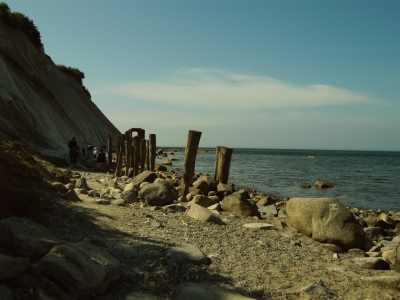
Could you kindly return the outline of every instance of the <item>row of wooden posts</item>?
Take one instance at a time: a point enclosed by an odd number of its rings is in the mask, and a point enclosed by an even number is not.
[[[131,128],[122,135],[118,137],[117,146],[117,158],[115,172],[116,177],[120,175],[122,168],[123,162],[125,162],[125,174],[129,175],[129,169],[133,168],[133,177],[146,170],[155,171],[156,147],[156,134],[149,134],[149,139],[145,140],[145,130],[141,128]],[[187,145],[185,150],[184,163],[184,173],[182,183],[183,188],[179,190],[182,197],[187,194],[193,178],[195,169],[195,163],[199,144],[202,132],[193,130],[189,130]],[[214,169],[214,179],[217,184],[222,183],[227,184],[228,182],[230,165],[233,149],[221,146],[216,147],[216,157]],[[111,135],[108,136],[108,165],[110,169],[112,165],[112,145],[113,139]],[[137,136],[132,136],[132,132],[137,132]]]

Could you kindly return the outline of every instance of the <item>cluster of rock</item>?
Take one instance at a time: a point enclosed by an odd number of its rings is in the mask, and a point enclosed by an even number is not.
[[[85,173],[75,172],[70,183],[64,184],[57,182],[52,183],[53,187],[59,191],[64,199],[70,201],[81,201],[79,195],[86,194],[102,205],[120,205],[125,206],[137,202],[143,207],[151,207],[155,210],[165,209],[184,214],[200,222],[210,222],[223,227],[229,220],[224,218],[224,212],[231,212],[237,215],[254,217],[255,222],[243,224],[246,228],[258,230],[265,229],[281,230],[288,224],[303,234],[323,244],[338,260],[343,251],[350,253],[354,264],[370,270],[384,270],[393,269],[400,273],[400,216],[397,212],[366,211],[346,208],[337,199],[325,198],[295,198],[280,201],[274,197],[255,192],[236,190],[233,184],[217,184],[206,174],[195,174],[188,195],[179,197],[181,176],[174,171],[156,172],[145,171],[132,178],[125,176],[101,175],[96,179],[104,188],[96,190],[89,189]],[[121,275],[130,276],[127,272],[121,271],[120,262],[113,256],[113,252],[105,247],[105,243],[96,237],[77,243],[67,243],[55,237],[43,227],[27,219],[13,217],[0,221],[0,280],[6,284],[0,285],[0,293],[7,299],[14,299],[8,284],[13,285],[15,280],[23,282],[31,294],[38,299],[77,299],[101,293],[106,290],[110,283],[118,279]],[[169,249],[154,267],[154,271],[146,277],[148,281],[151,277],[173,278],[186,264],[209,265],[212,261],[196,245],[182,244]],[[221,287],[213,287],[191,282],[183,282],[176,288],[175,299],[248,299],[252,298],[232,290]],[[333,293],[320,282],[313,282],[301,292],[323,294],[328,297],[334,297]],[[160,299],[156,296],[133,292],[126,295],[125,299]],[[400,281],[399,276],[386,276],[384,280],[397,285]],[[151,227],[158,227],[157,220],[151,219]],[[373,276],[364,280],[377,280]]]
[[[289,200],[279,201],[274,197],[255,192],[250,193],[245,190],[235,190],[234,184],[215,184],[214,180],[206,174],[195,174],[188,194],[184,197],[180,196],[182,176],[172,170],[163,172],[144,171],[133,178],[123,176],[119,178],[109,175],[99,180],[106,186],[103,190],[85,190],[85,177],[76,179],[76,188],[64,194],[65,199],[71,193],[70,199],[76,199],[76,193],[87,193],[95,198],[99,204],[127,205],[134,202],[141,202],[145,205],[182,212],[194,219],[203,222],[210,222],[220,225],[226,224],[226,220],[220,215],[221,211],[234,213],[245,216],[252,216],[258,219],[273,217],[277,221],[273,224],[260,223],[246,224],[252,228],[280,228],[286,224],[293,227],[306,236],[326,245],[338,253],[355,249],[362,249],[362,257],[356,259],[358,264],[364,264],[367,268],[373,261],[372,269],[393,269],[400,271],[400,261],[395,262],[400,253],[396,250],[400,240],[400,213],[393,211],[386,213],[376,210],[363,211],[356,208],[349,209],[342,205],[338,199],[326,198],[293,198]]]

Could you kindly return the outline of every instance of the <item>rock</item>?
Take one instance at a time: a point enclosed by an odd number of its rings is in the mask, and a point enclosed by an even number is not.
[[[270,224],[264,223],[247,223],[242,226],[244,227],[254,229],[274,229],[274,226]]]
[[[195,181],[194,181],[192,185],[196,188],[199,189],[206,195],[212,190],[216,190],[216,186],[215,183],[210,177],[206,176],[201,176]]]
[[[107,173],[109,170],[108,165],[104,163],[100,162],[99,162],[93,167],[93,171],[96,172]]]
[[[68,190],[63,183],[59,182],[52,182],[51,185],[53,189],[63,194],[67,193],[68,191]]]
[[[76,299],[76,298],[62,290],[59,286],[50,280],[44,277],[41,277],[35,289],[34,295],[35,299],[44,300],[56,299],[59,300],[72,300]]]
[[[129,294],[128,293],[125,297],[125,300],[161,300],[162,298],[152,295],[139,292],[133,292]]]
[[[221,206],[221,207],[224,211],[235,212],[245,216],[256,216],[261,219],[261,216],[255,205],[252,204],[247,198],[248,198],[248,194],[244,190],[240,190],[240,191],[234,193],[226,197],[220,202]]]
[[[75,185],[72,183],[67,183],[65,186],[67,190],[67,191],[75,189]]]
[[[114,200],[111,204],[115,206],[126,206],[126,204],[125,200],[121,199],[116,199],[118,200]]]
[[[159,171],[164,172],[168,170],[167,167],[163,166],[165,165],[160,165],[159,164],[155,165],[155,171]]]
[[[381,234],[381,229],[378,227],[365,227],[367,228],[363,228],[366,239],[367,238],[373,241],[378,241],[379,238]]]
[[[311,188],[311,184],[305,183],[307,184],[303,184],[301,187],[301,188],[306,189],[310,189]]]
[[[222,209],[220,203],[216,203],[216,204],[209,206],[207,208],[212,211],[216,211],[220,212]]]
[[[199,247],[189,244],[183,244],[181,245],[169,248],[166,255],[166,259],[168,263],[174,265],[178,264],[183,265],[190,263],[197,265],[211,265],[211,260],[203,253]]]
[[[83,189],[87,190],[89,189],[87,183],[87,181],[85,177],[80,177],[82,178],[77,179],[75,186],[75,188]]]
[[[45,228],[41,225],[31,220],[26,218],[11,217],[0,221],[0,244],[20,255],[36,259],[41,257],[48,253],[51,248],[61,243],[61,241],[56,238]]]
[[[111,282],[119,278],[119,262],[107,252],[91,245],[89,242],[84,241],[79,243],[73,243],[56,246],[36,264],[32,266],[33,273],[37,276],[44,276],[59,283],[62,287],[70,292],[74,297],[81,298],[97,293],[103,292]]]
[[[7,286],[3,285],[0,285],[0,290],[1,300],[14,300],[13,294],[12,293]]]
[[[136,186],[140,186],[143,182],[147,182],[151,183],[155,182],[153,181],[158,178],[156,173],[152,172],[148,170],[146,170],[141,173],[135,176],[131,182],[127,185],[126,186],[124,190],[125,191],[132,189]]]
[[[390,264],[384,259],[380,257],[364,257],[362,258],[355,258],[354,257],[353,262],[361,267],[366,269],[383,270],[390,270]]]
[[[351,212],[336,199],[328,198],[292,198],[286,203],[287,223],[305,235],[311,237],[315,240],[322,243],[329,243],[337,245],[345,250],[353,248],[363,248],[365,240],[364,232],[362,228]]]
[[[206,208],[210,206],[218,203],[220,201],[217,201],[213,200],[206,196],[202,195],[197,195],[193,197],[192,203],[195,203],[201,206]]]
[[[377,222],[375,226],[387,229],[392,228],[394,228],[395,224],[394,220],[387,214],[385,213],[381,213],[377,218]]]
[[[196,220],[203,222],[210,222],[215,223],[221,225],[225,225],[225,223],[219,216],[215,214],[210,210],[199,205],[195,203],[192,203],[186,213],[189,216]]]
[[[346,256],[349,258],[362,258],[367,256],[367,255],[363,250],[356,248],[352,248],[354,249],[349,249]]]
[[[203,284],[199,284],[190,282],[184,282],[178,286],[175,300],[189,300],[187,299],[196,300],[208,300],[212,299],[225,300],[247,300],[256,299],[244,296],[238,292],[234,290],[228,289],[224,287],[212,286],[208,286]]]
[[[315,183],[315,187],[318,188],[322,189],[326,188],[330,188],[334,187],[329,181],[325,180],[317,180]]]
[[[159,183],[152,183],[145,185],[139,192],[139,198],[143,199],[148,205],[157,206],[172,204],[174,201],[173,195],[170,188],[166,185]]]
[[[234,189],[232,185],[220,183],[217,186],[217,191],[228,191],[232,193],[234,192]]]
[[[275,205],[276,204],[271,204],[273,205],[263,206],[259,206],[258,209],[259,212],[265,214],[270,214],[276,217],[278,214],[277,209]]]
[[[87,159],[84,164],[85,167],[89,168],[93,168],[97,163],[97,159],[95,158],[90,158],[92,159]]]
[[[110,200],[109,199],[105,199],[99,198],[101,199],[97,199],[96,202],[97,203],[101,205],[107,205],[111,204]]]
[[[166,165],[172,165],[172,159],[168,159],[163,162],[161,164],[165,166]]]
[[[88,196],[96,198],[99,198],[100,197],[100,193],[99,192],[95,190],[92,190],[88,192]]]
[[[61,197],[63,198],[63,199],[75,202],[82,202],[82,201],[76,193],[75,190],[71,190],[69,191]]]
[[[382,252],[382,258],[387,259],[390,263],[394,265],[396,258],[396,250],[390,250]]]
[[[129,203],[139,202],[136,191],[134,189],[130,189],[130,190],[125,191],[120,194],[120,198],[124,200]]]
[[[117,188],[113,188],[115,189],[111,189],[110,192],[110,197],[116,199],[122,198],[121,197],[121,190]]]
[[[271,196],[267,196],[262,198],[258,201],[257,200],[256,206],[260,208],[260,207],[269,206],[275,204],[275,202],[274,198],[270,197]]]
[[[336,297],[336,294],[328,289],[324,284],[322,281],[314,281],[316,282],[312,282],[310,285],[300,289],[300,291],[305,293],[315,295],[314,297],[318,297],[317,295],[329,298],[333,298]]]
[[[101,238],[94,235],[89,239],[89,242],[93,245],[98,247],[107,248],[108,246],[107,242]]]
[[[25,271],[28,267],[30,263],[30,259],[28,258],[20,258],[12,257],[0,254],[0,281],[14,278],[21,274],[25,272]]]

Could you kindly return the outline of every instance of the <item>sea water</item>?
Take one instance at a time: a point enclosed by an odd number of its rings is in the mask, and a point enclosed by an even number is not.
[[[254,190],[282,198],[289,197],[323,197],[338,198],[345,205],[363,208],[380,208],[384,210],[395,209],[400,210],[400,152],[360,151],[313,150],[257,149],[235,148],[232,155],[229,177],[229,181],[234,183],[238,187]],[[200,148],[196,158],[195,172],[207,172],[210,176],[214,176],[215,149],[207,148]],[[179,168],[182,173],[184,169],[184,152],[175,152],[175,156],[180,161],[174,161],[170,168]],[[335,187],[326,189],[316,189],[313,184],[319,179],[325,179],[332,183]],[[311,184],[312,189],[304,189],[300,187],[306,183]],[[158,159],[156,163],[160,163],[166,159]]]

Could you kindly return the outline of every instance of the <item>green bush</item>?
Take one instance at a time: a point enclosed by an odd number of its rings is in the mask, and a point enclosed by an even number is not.
[[[27,36],[28,38],[37,48],[44,49],[43,45],[41,41],[41,35],[33,21],[29,18],[23,14],[18,12],[11,12],[9,6],[4,2],[0,2],[0,20],[5,24],[12,29],[23,31]]]
[[[71,76],[81,84],[83,84],[82,80],[85,78],[84,73],[78,69],[76,68],[68,67],[64,65],[60,64],[57,64],[57,67],[64,72],[70,75]]]

